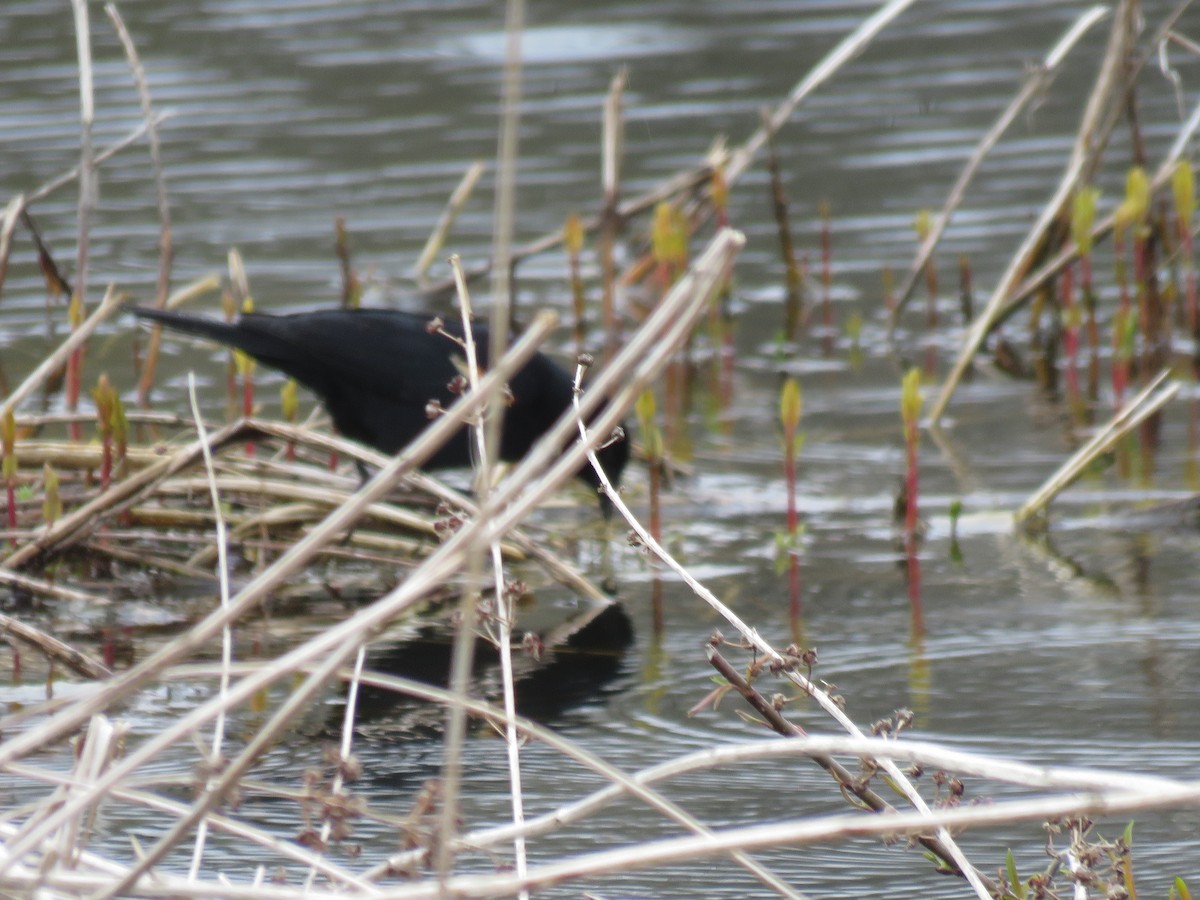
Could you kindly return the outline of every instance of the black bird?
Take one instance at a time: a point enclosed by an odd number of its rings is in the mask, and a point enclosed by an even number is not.
[[[449,337],[429,330],[430,317],[386,309],[328,310],[285,315],[243,314],[235,323],[139,306],[129,311],[173,330],[204,337],[235,348],[297,380],[321,398],[338,430],[344,435],[392,456],[410,442],[429,424],[428,405],[433,400],[448,408],[456,398],[449,385],[461,372],[454,358],[465,359],[462,347]],[[539,351],[509,381],[513,401],[504,414],[499,457],[509,461],[518,461],[572,404],[573,382],[565,370]],[[466,428],[460,430],[425,464],[427,468],[466,467],[472,463],[472,447]],[[628,442],[619,439],[598,450],[598,457],[613,484],[617,484],[629,456]],[[488,364],[488,328],[473,327],[481,367]],[[600,482],[589,464],[576,474],[594,489]],[[461,327],[446,323],[443,330],[461,339]],[[609,512],[607,497],[601,495],[602,510]]]

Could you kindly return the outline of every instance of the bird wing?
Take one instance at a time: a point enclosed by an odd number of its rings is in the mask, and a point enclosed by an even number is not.
[[[238,345],[270,367],[277,368],[321,394],[367,392],[393,402],[423,405],[434,398],[444,401],[449,397],[448,384],[458,372],[452,357],[463,354],[460,347],[448,337],[427,333],[425,318],[395,311],[362,310],[350,315],[336,309],[327,313],[312,313],[294,316],[242,315],[237,326],[248,338]]]

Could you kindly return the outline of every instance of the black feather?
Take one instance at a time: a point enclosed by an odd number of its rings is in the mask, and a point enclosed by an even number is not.
[[[207,338],[235,348],[297,380],[321,398],[340,433],[390,455],[407,445],[428,425],[427,404],[434,399],[446,408],[456,399],[448,386],[460,372],[464,352],[458,343],[445,335],[428,332],[429,317],[385,309],[332,310],[284,315],[244,314],[235,323],[135,306],[133,315],[160,323],[168,329]],[[508,383],[514,400],[505,412],[500,450],[502,460],[520,460],[572,403],[573,385],[567,373],[547,356],[538,352]],[[469,466],[472,458],[469,437],[463,428],[425,464],[429,468]],[[601,462],[613,483],[618,482],[629,455],[627,442],[617,441],[599,452]],[[488,366],[488,330],[482,325],[473,329],[481,366]],[[599,484],[589,465],[577,474],[592,486]],[[461,328],[447,324],[444,330],[461,337]]]

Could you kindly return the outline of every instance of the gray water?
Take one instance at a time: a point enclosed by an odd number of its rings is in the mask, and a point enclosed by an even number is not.
[[[780,369],[800,375],[805,394],[800,505],[803,515],[804,638],[862,726],[905,706],[915,710],[917,736],[1037,763],[1087,765],[1187,777],[1200,750],[1200,625],[1193,586],[1198,533],[1178,520],[1125,518],[1131,509],[1190,495],[1186,402],[1169,406],[1155,478],[1143,483],[1108,472],[1082,482],[1057,501],[1048,543],[1017,536],[1010,515],[1078,441],[1060,399],[986,369],[958,392],[948,415],[946,446],[922,442],[921,631],[915,630],[891,510],[903,468],[898,381],[906,362],[936,351],[943,369],[957,342],[956,259],[968,253],[982,301],[1061,173],[1105,37],[1105,25],[1088,35],[1037,108],[1019,121],[987,162],[940,250],[943,330],[927,339],[919,297],[891,349],[883,338],[882,268],[904,273],[915,250],[914,212],[938,206],[975,143],[1081,4],[959,1],[919,3],[805,104],[778,138],[800,248],[818,261],[818,201],[832,207],[835,318],[863,317],[859,355],[840,329],[828,355],[813,337],[778,356],[783,277],[761,164],[734,187],[732,220],[749,238],[737,268],[735,401],[720,430],[694,412],[692,473],[664,498],[666,543],[714,591],[779,647],[790,641],[786,577],[775,574],[775,533],[784,527],[784,488],[775,420]],[[445,200],[469,163],[494,156],[503,36],[500,4],[159,0],[121,7],[144,60],[157,107],[175,114],[161,129],[176,248],[175,284],[222,269],[229,246],[241,249],[259,308],[292,309],[335,303],[340,289],[332,219],[346,216],[356,269],[368,279],[368,302],[414,305],[407,276]],[[628,65],[625,190],[629,197],[698,162],[718,133],[736,143],[873,5],[773,0],[739,3],[645,1],[533,3],[527,26],[517,240],[531,239],[598,205],[600,105],[614,71]],[[650,638],[649,571],[638,552],[620,545],[615,566],[637,639],[604,692],[557,722],[568,735],[627,771],[713,744],[754,738],[734,699],[692,718],[686,712],[712,687],[701,645],[720,621],[682,586],[666,582],[667,633],[659,645]],[[78,93],[71,19],[65,3],[7,0],[0,15],[0,190],[5,198],[48,180],[78,161]],[[140,146],[104,165],[89,272],[93,299],[109,280],[150,300],[157,266],[158,225],[149,160]],[[811,896],[964,896],[961,882],[936,876],[918,853],[864,840],[761,854],[772,867]],[[686,779],[667,792],[713,827],[845,810],[837,791],[815,766],[775,762]],[[1163,896],[1175,875],[1200,880],[1200,830],[1194,810],[1137,816],[1134,870],[1145,896]],[[0,302],[1,363],[13,383],[48,351],[41,279],[22,239]],[[370,804],[400,815],[436,767],[437,742],[364,737],[359,746]],[[760,890],[739,868],[708,860],[587,884],[589,890],[620,896],[744,897]],[[141,117],[120,50],[98,6],[93,10],[99,146],[132,129]],[[632,803],[530,849],[535,860],[673,833]],[[501,821],[508,812],[501,745],[481,737],[469,746],[470,822]],[[523,754],[529,811],[550,810],[594,781],[534,745]],[[963,842],[975,864],[994,873],[1011,846],[1024,875],[1046,865],[1038,826],[972,832]],[[220,356],[172,341],[159,405],[183,409],[182,374],[194,367],[219,414]],[[521,307],[568,309],[565,259],[553,250],[520,268]],[[1147,71],[1140,114],[1154,161],[1178,123],[1169,82]],[[469,261],[487,257],[492,229],[491,195],[484,186],[462,214],[448,248]],[[33,208],[47,241],[65,263],[74,259],[76,194],[69,187]],[[88,357],[91,377],[104,365],[123,390],[134,387],[123,352],[130,323],[116,321]],[[187,690],[142,698],[126,710],[138,733],[156,733],[164,715],[195,702]],[[257,777],[286,779],[321,751],[318,740],[273,750]],[[1128,133],[1119,128],[1102,183],[1110,207],[1128,161]],[[182,627],[168,600],[126,611],[136,643],[159,616]],[[534,520],[552,533],[580,527],[590,511],[551,509]],[[151,840],[154,825],[112,822],[110,852],[127,855],[126,832]],[[289,834],[295,808],[267,801],[255,812]],[[1187,104],[1194,103],[1200,67],[1177,53]],[[386,854],[396,838],[362,829],[365,854]],[[1013,789],[968,782],[969,797],[1008,797]],[[963,502],[955,559],[947,512],[954,499]],[[829,728],[815,709],[799,706],[795,718],[818,732]],[[595,575],[599,549],[586,537],[575,550]],[[250,872],[242,847],[227,847],[229,872]],[[628,495],[644,511],[645,475],[632,473]],[[1180,27],[1195,40],[1200,22],[1193,12]],[[546,586],[539,604],[570,603]]]

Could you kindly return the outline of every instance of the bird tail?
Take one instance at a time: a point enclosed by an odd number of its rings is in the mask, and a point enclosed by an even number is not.
[[[171,330],[204,338],[241,350],[251,356],[265,360],[278,355],[278,341],[270,334],[247,328],[243,324],[230,323],[211,318],[145,307],[130,307],[128,311],[139,318],[156,322]]]

